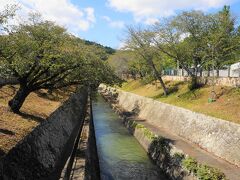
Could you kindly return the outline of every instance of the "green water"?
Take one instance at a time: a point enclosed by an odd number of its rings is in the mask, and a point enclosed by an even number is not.
[[[109,180],[116,179],[120,180],[124,179],[129,180],[165,180],[157,168],[150,160],[147,155],[147,154],[138,142],[128,131],[123,125],[121,121],[111,108],[107,102],[103,98],[99,96],[93,103],[93,116],[95,127],[96,138],[99,158],[100,163],[101,179],[104,180]]]

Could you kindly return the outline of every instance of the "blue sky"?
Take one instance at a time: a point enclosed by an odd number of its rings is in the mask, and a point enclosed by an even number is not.
[[[114,48],[118,48],[119,45],[124,33],[123,34],[125,25],[133,23],[133,19],[131,13],[123,13],[115,11],[114,9],[108,6],[107,1],[103,0],[73,0],[72,3],[77,4],[81,7],[87,7],[89,6],[94,7],[96,20],[92,27],[87,31],[83,31],[79,33],[81,37],[83,37],[86,39],[94,41]]]
[[[68,31],[82,38],[93,41],[115,48],[119,48],[121,45],[124,37],[126,25],[133,25],[140,24],[145,26],[152,24],[162,17],[168,17],[184,10],[189,10],[193,9],[202,10],[206,12],[214,12],[220,10],[225,4],[230,5],[234,15],[240,17],[240,0],[165,0],[0,0],[0,10],[7,4],[17,3],[22,8],[19,12],[19,18],[27,17],[27,13],[36,11],[42,14],[44,19],[55,21],[56,23],[66,27]]]
[[[136,10],[127,10],[127,8],[123,9],[117,9],[114,5],[114,7],[110,6],[109,2],[105,0],[72,0],[71,2],[81,7],[93,7],[95,11],[96,22],[95,22],[94,26],[87,31],[79,32],[80,36],[85,38],[91,40],[98,42],[102,44],[110,46],[114,48],[118,48],[122,44],[121,42],[124,37],[125,31],[125,25],[141,24],[146,25],[145,18],[139,17],[139,21],[135,11]],[[240,16],[240,1],[221,1],[211,8],[211,5],[207,5],[199,9],[209,12],[217,11],[222,8],[223,4],[230,4],[232,9],[233,13]],[[184,10],[189,10],[193,8],[198,8],[195,6],[183,6],[183,8],[176,8],[178,7],[173,8],[174,13]],[[103,18],[105,16],[110,17],[112,22],[123,22],[123,26],[121,25],[117,26],[113,26]],[[152,18],[159,18],[167,16],[169,15],[149,13],[149,18],[154,17]],[[120,0],[119,5],[120,3],[125,0]],[[171,0],[169,0],[170,4],[171,6]],[[130,1],[126,0],[124,1]],[[150,0],[145,0],[148,1]],[[180,1],[182,0],[177,0]]]

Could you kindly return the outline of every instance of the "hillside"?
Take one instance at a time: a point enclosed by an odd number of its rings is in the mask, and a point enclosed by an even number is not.
[[[198,112],[211,116],[237,123],[240,123],[240,88],[223,87],[217,86],[216,89],[217,97],[217,101],[212,103],[208,103],[208,100],[212,87],[208,86],[204,86],[198,89],[193,91],[189,91],[187,86],[188,86],[186,82],[169,82],[171,81],[166,82],[167,88],[171,89],[172,93],[166,97],[163,96],[163,92],[159,84],[153,83],[149,84],[145,84],[139,80],[131,80],[125,83],[124,83],[121,89],[127,91],[143,96],[149,97],[162,102],[174,105],[188,109],[193,111]]]

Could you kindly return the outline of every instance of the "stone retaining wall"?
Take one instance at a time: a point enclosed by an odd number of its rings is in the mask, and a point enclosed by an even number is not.
[[[93,119],[92,108],[92,100],[90,100],[89,117],[89,133],[87,146],[86,157],[87,155],[86,162],[86,170],[85,170],[87,177],[86,175],[85,180],[100,180],[100,172],[99,159],[97,151],[96,139],[95,134],[95,128]]]
[[[218,77],[217,79],[216,77],[214,81],[215,85],[220,86],[238,87],[240,87],[240,78],[234,77]],[[163,76],[163,80],[168,81],[189,81],[190,79],[190,77],[182,76]],[[213,85],[213,77],[198,77],[198,81],[203,84]]]
[[[13,179],[15,180],[22,179],[20,180],[37,179],[49,179],[53,180],[59,178],[61,171],[66,161],[72,150],[75,138],[76,138],[81,121],[83,121],[86,110],[87,98],[88,94],[86,89],[82,89],[82,90],[75,94],[59,108],[47,118],[47,120],[42,123],[38,126],[28,135],[12,149],[9,152],[0,162],[0,179],[9,180]]]
[[[186,109],[163,103],[155,100],[119,90],[102,85],[101,88],[106,91],[113,96],[117,96],[118,105],[127,110],[136,112],[141,119],[146,119],[152,124],[166,129],[174,134],[178,135],[196,144],[210,152],[222,158],[235,165],[240,166],[240,125],[223,120],[197,113],[191,111]]]
[[[145,131],[148,130],[144,127],[138,128],[139,124],[135,121],[133,120],[134,116],[134,114],[132,119],[132,117],[124,114],[125,112],[117,106],[114,106],[113,109],[119,114],[122,119],[124,124],[142,146],[156,165],[159,167],[163,174],[167,175],[168,179],[175,180],[196,180],[197,178],[182,165],[182,159],[189,156],[187,155],[189,154],[184,154],[184,152],[180,149],[176,148],[176,146],[168,140],[162,137],[156,138],[150,138],[146,136]],[[180,158],[175,155],[183,155]]]
[[[112,108],[119,116],[122,120],[124,125],[129,131],[138,141],[142,146],[148,154],[152,161],[158,166],[160,171],[165,175],[166,179],[173,180],[190,180],[203,179],[197,176],[197,172],[193,173],[185,167],[183,162],[187,159],[191,157],[180,149],[175,146],[170,139],[166,139],[165,137],[161,137],[155,134],[148,129],[137,120],[135,119],[139,119],[134,112],[130,112],[125,110],[118,105],[116,99],[107,93],[101,92],[104,99],[110,103]],[[214,179],[221,180],[226,180],[225,175],[215,168],[214,170],[220,174]],[[204,174],[210,178],[212,171],[209,169],[213,169],[209,165]],[[196,161],[195,161],[198,166],[203,166]]]

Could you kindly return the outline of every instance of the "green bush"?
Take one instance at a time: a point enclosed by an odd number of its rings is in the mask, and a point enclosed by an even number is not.
[[[135,129],[136,128],[138,124],[134,121],[130,121],[129,124],[131,128]]]
[[[145,137],[146,137],[151,140],[152,139],[155,137],[155,134],[150,131],[149,129],[145,128],[145,126],[141,124],[137,124],[135,127],[137,128],[135,129],[141,129],[143,132]]]
[[[179,153],[175,153],[174,155],[174,159],[180,163],[187,170],[195,176],[200,180],[226,180],[225,174],[221,172],[217,169],[209,166],[198,163],[197,160],[191,157],[185,157],[184,154]],[[170,148],[169,143],[164,138],[160,137],[157,136],[143,125],[138,123],[134,121],[132,121],[130,126],[137,129],[141,129],[143,132],[145,137],[150,138],[148,139],[153,140],[152,145],[153,149],[157,147],[160,151],[161,153],[168,154],[169,156]]]
[[[138,125],[136,125],[136,129],[139,129],[144,128],[144,125],[135,123]]]
[[[199,164],[194,158],[188,157],[182,161],[183,166],[191,173],[192,173],[200,180],[226,180],[225,174],[221,172],[217,169],[212,167],[206,166],[208,165]]]
[[[197,172],[197,168],[198,164],[196,160],[190,157],[185,158],[182,162],[183,166],[191,173],[196,174]]]
[[[225,175],[217,169],[215,168],[210,167],[206,165],[199,165],[197,173],[197,178],[198,176],[199,180],[223,180],[225,179]]]
[[[150,131],[149,129],[145,128],[143,128],[144,134],[144,136],[151,140],[152,139],[155,137],[155,134]]]

